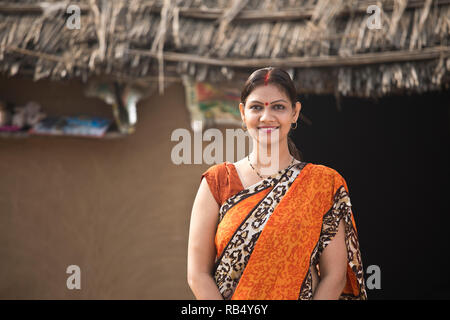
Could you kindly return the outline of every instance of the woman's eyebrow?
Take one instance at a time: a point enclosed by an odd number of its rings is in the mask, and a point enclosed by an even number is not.
[[[273,101],[269,104],[272,104],[278,102],[286,102],[287,104],[287,101],[283,99],[280,99],[278,100]],[[254,101],[251,101],[251,103],[258,103],[264,105],[264,103],[256,100],[252,100]]]
[[[283,99],[279,99],[279,100],[272,101],[271,104],[278,102],[284,102],[289,103],[287,101]]]

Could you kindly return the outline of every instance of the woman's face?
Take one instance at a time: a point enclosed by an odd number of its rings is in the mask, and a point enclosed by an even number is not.
[[[248,96],[244,106],[242,103],[239,105],[242,119],[248,129],[250,136],[258,142],[264,142],[268,144],[272,144],[278,142],[286,141],[292,123],[296,122],[300,112],[301,104],[297,101],[293,109],[292,103],[287,95],[283,91],[279,90],[277,86],[268,84],[270,85],[256,87]]]

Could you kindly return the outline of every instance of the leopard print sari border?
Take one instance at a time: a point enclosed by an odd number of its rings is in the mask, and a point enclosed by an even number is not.
[[[268,188],[273,188],[249,213],[239,226],[216,262],[213,275],[220,292],[224,299],[231,299],[235,289],[251,255],[255,245],[268,220],[296,178],[307,163],[302,162],[289,167],[281,172],[276,177],[266,179],[240,192],[229,199],[224,203],[220,209],[219,218],[221,221],[227,212],[235,205],[241,201],[259,192]]]

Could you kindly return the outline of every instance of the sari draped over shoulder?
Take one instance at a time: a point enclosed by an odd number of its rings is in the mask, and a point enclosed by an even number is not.
[[[340,221],[344,220],[345,230],[345,242],[347,250],[347,281],[339,299],[367,299],[363,275],[363,268],[356,227],[352,211],[347,185],[343,177],[333,169],[322,165],[300,162],[280,171],[276,176],[265,179],[249,187],[244,189],[233,164],[225,163],[211,167],[201,176],[206,178],[212,193],[219,205],[219,221],[216,232],[215,243],[217,255],[212,275],[224,299],[243,300],[307,300],[313,297],[313,290],[311,269],[315,268],[320,273],[318,266],[321,254],[337,232]]]

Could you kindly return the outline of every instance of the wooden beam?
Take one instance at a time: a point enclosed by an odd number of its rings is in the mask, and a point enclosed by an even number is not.
[[[415,50],[409,51],[405,50],[374,53],[369,53],[357,54],[347,57],[331,56],[309,57],[264,58],[254,59],[221,59],[205,57],[191,54],[168,52],[164,52],[163,57],[164,61],[179,62],[187,62],[217,66],[231,67],[236,68],[252,68],[269,66],[280,67],[294,67],[298,68],[321,67],[356,66],[385,63],[401,62],[425,60],[436,59],[440,57],[450,57],[450,47],[439,46],[420,50]],[[128,53],[136,55],[148,56],[157,59],[157,53],[153,53],[149,51],[130,49]]]
[[[386,63],[402,62],[426,60],[437,59],[441,57],[445,58],[450,57],[450,47],[440,46],[418,50],[407,50],[371,53],[357,54],[347,57],[332,56],[308,57],[265,58],[253,59],[221,59],[205,57],[191,54],[168,52],[163,52],[163,60],[173,62],[188,62],[216,66],[220,66],[236,68],[254,68],[267,66],[297,68],[324,67],[355,66]],[[68,62],[60,56],[59,56],[11,46],[7,46],[6,51],[14,52],[25,55],[37,57],[56,62]],[[134,55],[148,56],[157,59],[157,54],[146,50],[129,49],[127,52]],[[86,65],[72,61],[77,67],[86,68]]]

